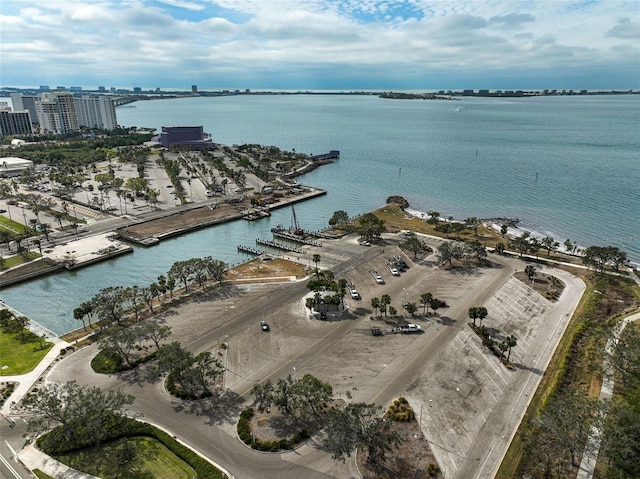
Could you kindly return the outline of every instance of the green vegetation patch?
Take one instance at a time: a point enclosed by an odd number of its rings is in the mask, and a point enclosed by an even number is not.
[[[601,365],[604,354],[604,347],[612,326],[627,312],[637,309],[639,305],[638,296],[640,289],[629,280],[618,276],[587,273],[583,278],[587,284],[587,288],[561,340],[534,396],[496,476],[497,479],[504,479],[529,475],[534,478],[541,465],[556,463],[559,471],[566,472],[572,468],[567,463],[568,453],[561,457],[550,456],[546,462],[542,459],[544,438],[538,438],[539,431],[538,419],[548,411],[553,411],[557,404],[576,395],[588,398],[589,392],[597,395],[598,391],[590,391],[593,377],[601,377]]]
[[[7,258],[3,259],[2,264],[0,270],[7,269],[32,261],[40,257],[39,253],[33,252],[23,255],[17,255]]]
[[[0,376],[6,376],[23,374],[33,370],[48,352],[53,344],[49,342],[45,342],[41,338],[26,329],[21,333],[11,333],[0,332]],[[22,334],[23,340],[18,336]]]
[[[46,474],[40,470],[38,469],[36,469],[32,471],[35,476],[39,479],[56,479]]]
[[[182,479],[189,479],[195,476],[194,470],[184,461],[155,439],[147,437],[129,437],[115,440],[101,446],[57,456],[56,459],[80,471],[100,477],[126,479],[142,478],[147,479],[159,478]]]
[[[195,472],[188,476],[200,479],[222,479],[226,476],[216,467],[188,447],[176,441],[173,437],[151,425],[127,418],[114,418],[105,424],[103,433],[106,440],[97,448],[86,443],[79,443],[77,435],[70,439],[65,439],[65,428],[59,427],[37,439],[36,443],[38,447],[48,454],[63,462],[60,458],[82,453],[91,449],[101,451],[109,444],[120,439],[127,439],[147,437],[162,445],[191,467]],[[116,470],[120,479],[124,477],[149,478],[154,477],[172,479],[177,476],[162,474],[155,476],[140,475],[122,476],[119,470]],[[132,450],[127,451],[125,446],[121,446],[123,459],[131,456]],[[102,477],[115,477],[114,473],[99,476]],[[141,457],[146,457],[143,449]],[[96,462],[102,462],[102,459],[95,459]],[[135,455],[141,453],[135,449]]]

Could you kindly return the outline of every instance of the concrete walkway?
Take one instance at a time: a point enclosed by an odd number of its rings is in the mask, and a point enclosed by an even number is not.
[[[609,360],[619,340],[619,338],[624,329],[629,322],[640,320],[640,313],[636,313],[623,319],[615,328],[613,337],[609,338],[606,347],[606,355],[604,363],[604,373],[603,380],[599,397],[600,401],[607,401],[611,399],[614,388],[614,372]],[[601,443],[601,432],[599,428],[592,426],[579,469],[576,479],[592,479],[595,469]]]
[[[101,478],[78,471],[63,464],[35,448],[32,443],[21,450],[18,454],[19,459],[30,471],[39,470],[52,477],[59,479],[99,479]]]
[[[70,346],[70,344],[56,337],[54,338],[47,338],[47,341],[54,343],[50,350],[32,371],[22,375],[8,376],[0,376],[0,382],[14,382],[19,384],[11,395],[0,408],[0,412],[6,416],[12,415],[12,408],[20,402],[22,398],[26,395],[54,361],[60,356],[60,351],[64,348]]]

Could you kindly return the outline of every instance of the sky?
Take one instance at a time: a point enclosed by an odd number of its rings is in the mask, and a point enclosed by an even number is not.
[[[0,5],[0,87],[64,86],[180,89],[189,90],[194,83],[201,90],[238,89],[315,90],[558,89],[638,89],[640,85],[640,0],[124,0],[1,0]]]

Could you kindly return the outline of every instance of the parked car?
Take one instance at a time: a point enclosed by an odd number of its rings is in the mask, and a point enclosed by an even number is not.
[[[265,321],[261,321],[261,327],[262,331],[266,331],[265,332],[270,330],[270,328],[267,322]]]
[[[402,333],[417,333],[421,331],[422,330],[420,326],[416,324],[410,323],[405,326],[399,328]]]
[[[363,246],[370,246],[370,243],[367,241],[361,241],[359,244]]]
[[[384,284],[384,280],[383,279],[379,274],[374,275],[376,283],[380,284]]]
[[[350,290],[351,297],[354,299],[360,299],[360,296],[356,289],[355,288]]]
[[[399,276],[400,274],[398,270],[396,268],[392,267],[391,266],[390,271],[393,276]]]

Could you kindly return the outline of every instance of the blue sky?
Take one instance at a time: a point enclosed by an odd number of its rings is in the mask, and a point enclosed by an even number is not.
[[[3,0],[0,4],[0,86],[54,86],[171,88],[188,89],[195,83],[202,89],[425,90],[473,88],[506,89],[615,89],[640,88],[640,0],[270,0]]]

